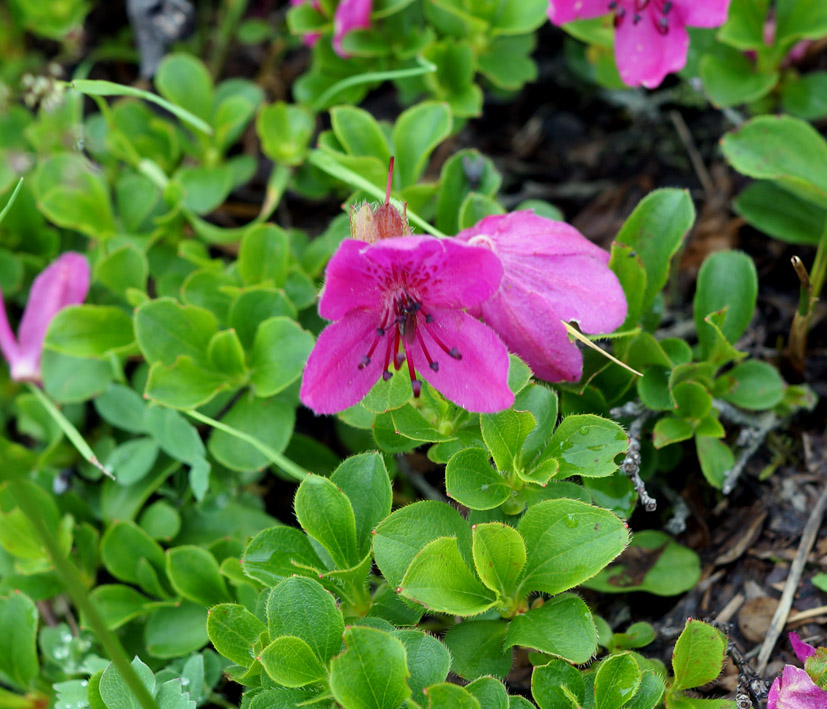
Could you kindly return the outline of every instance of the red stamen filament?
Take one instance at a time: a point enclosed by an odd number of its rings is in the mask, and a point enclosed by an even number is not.
[[[394,157],[391,155],[389,163],[389,171],[386,190],[386,194],[385,205],[388,205],[390,199],[392,184],[393,173],[394,163]]]

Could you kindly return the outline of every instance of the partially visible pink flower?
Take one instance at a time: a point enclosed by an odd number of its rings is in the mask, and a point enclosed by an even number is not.
[[[308,33],[302,36],[302,40],[306,46],[312,48],[322,35],[319,33]],[[315,10],[320,11],[320,7],[319,0],[290,0],[290,4],[293,6],[297,6],[310,3]]]
[[[797,633],[793,632],[789,632],[789,639],[795,653],[800,662],[805,663],[807,659],[815,655],[816,653],[816,648],[801,640]]]
[[[390,365],[399,370],[406,359],[415,396],[420,393],[419,375],[450,400],[471,411],[492,412],[510,407],[514,398],[507,384],[508,354],[505,346],[493,331],[463,310],[478,305],[495,293],[503,275],[502,265],[490,251],[450,240],[427,237],[400,236],[369,244],[352,238],[343,242],[327,266],[325,284],[320,300],[319,315],[334,322],[322,332],[308,360],[300,392],[302,402],[319,414],[339,412],[359,402],[380,378],[390,379]]]
[[[585,333],[611,332],[624,322],[627,311],[625,295],[617,278],[608,267],[609,254],[590,242],[575,229],[567,224],[535,215],[529,210],[487,217],[471,228],[463,231],[455,238],[473,245],[486,246],[500,258],[505,273],[498,293],[474,311],[499,334],[510,350],[525,360],[538,378],[550,381],[577,381],[582,373],[582,355],[576,344],[571,342],[561,321],[576,321]]]
[[[656,88],[666,75],[680,70],[685,66],[689,44],[686,27],[718,27],[726,21],[730,0],[550,0],[548,15],[553,23],[560,25],[576,20],[592,18],[614,12],[615,33],[615,56],[621,78],[625,84],[632,86],[642,85],[648,88]]]
[[[372,10],[373,0],[341,0],[336,8],[334,16],[334,29],[333,46],[336,53],[345,58],[349,56],[343,49],[343,41],[345,36],[353,30],[370,28],[371,24],[370,18]]]
[[[68,252],[62,255],[35,278],[30,291],[26,307],[22,317],[16,338],[10,327],[0,291],[0,350],[10,366],[12,380],[39,382],[41,378],[40,363],[45,335],[50,323],[57,313],[68,306],[79,304],[84,301],[89,289],[90,275],[89,265],[85,257],[78,253]]]
[[[771,687],[768,696],[767,709],[825,709],[827,705],[827,691],[819,688],[812,680],[805,670],[786,664],[781,677],[776,678]]]

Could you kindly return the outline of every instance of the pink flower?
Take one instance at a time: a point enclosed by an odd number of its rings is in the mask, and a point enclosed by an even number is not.
[[[575,229],[567,224],[537,216],[528,210],[486,217],[475,226],[460,233],[456,238],[474,245],[486,246],[500,258],[504,271],[501,287],[494,297],[483,303],[474,311],[499,334],[510,350],[525,360],[538,378],[550,381],[576,381],[582,373],[582,353],[570,339],[561,321],[576,321],[585,333],[611,332],[624,322],[627,310],[626,299],[617,277],[607,267],[609,254],[590,242]]]
[[[667,74],[681,70],[685,66],[689,42],[686,27],[718,27],[727,20],[729,0],[551,0],[548,15],[552,22],[559,25],[576,20],[592,18],[613,12],[616,30],[615,43],[615,56],[621,78],[626,85],[656,88]]]
[[[0,291],[0,350],[10,366],[12,380],[39,382],[41,378],[40,363],[44,340],[48,326],[57,313],[68,306],[82,303],[88,293],[90,278],[89,266],[85,257],[78,253],[68,252],[62,255],[34,279],[16,338],[10,327]]]
[[[509,408],[514,398],[507,384],[508,356],[506,348],[494,332],[462,309],[479,305],[497,291],[503,272],[498,259],[488,250],[434,237],[398,236],[369,244],[353,238],[344,241],[326,268],[326,281],[319,305],[320,316],[335,321],[322,332],[308,360],[300,393],[303,403],[319,414],[338,412],[359,402],[380,377],[389,379],[391,363],[398,370],[406,359],[415,397],[421,388],[417,373],[449,399],[470,411],[491,412]]]
[[[767,709],[824,709],[827,705],[827,692],[816,685],[805,670],[786,664],[781,677],[775,679],[769,691]]]
[[[334,30],[333,45],[335,52],[345,59],[349,56],[344,50],[342,44],[345,36],[353,30],[370,28],[371,24],[370,18],[373,4],[373,0],[341,0],[336,8],[334,15]]]
[[[789,632],[789,639],[795,653],[800,662],[805,663],[807,659],[816,654],[816,648],[803,641],[799,638],[798,634],[794,632]]]

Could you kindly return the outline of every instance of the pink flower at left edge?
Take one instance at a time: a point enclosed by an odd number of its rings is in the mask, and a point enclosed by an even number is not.
[[[509,362],[507,349],[494,331],[464,311],[489,299],[498,288],[504,271],[497,258],[490,251],[451,240],[424,236],[399,236],[369,244],[356,239],[345,240],[327,265],[325,285],[320,298],[319,315],[333,322],[322,331],[306,365],[300,392],[301,401],[318,414],[336,413],[358,403],[380,378],[389,379],[391,366],[399,370],[406,361],[415,397],[420,393],[419,375],[451,401],[473,412],[493,412],[509,408],[515,399],[507,383]]]
[[[770,689],[767,701],[767,709],[825,709],[827,705],[827,692],[817,686],[806,670],[790,665],[785,665],[781,676],[775,679]],[[799,661],[805,663],[817,653],[817,649],[807,643],[803,642],[795,632],[790,632],[788,638]]]
[[[499,257],[504,269],[502,284],[497,293],[473,311],[498,333],[508,348],[527,363],[538,378],[548,381],[577,381],[582,374],[583,360],[581,351],[569,338],[562,321],[576,321],[584,332],[592,334],[612,332],[626,319],[627,304],[624,292],[616,276],[608,267],[609,254],[588,240],[568,224],[538,216],[529,211],[519,211],[504,215],[489,216],[456,236],[460,241],[489,248]]]
[[[90,284],[90,271],[87,259],[79,253],[68,252],[63,254],[34,279],[16,337],[10,327],[0,291],[0,350],[10,366],[11,378],[16,381],[30,381],[39,383],[41,379],[40,363],[45,336],[50,323],[57,313],[68,306],[80,304],[85,300]]]
[[[615,28],[615,58],[622,81],[629,86],[658,87],[668,73],[680,71],[686,64],[689,42],[686,26],[708,28],[720,26],[726,22],[730,0],[549,0],[548,17],[554,24],[561,25],[575,20],[588,19],[613,13]]]

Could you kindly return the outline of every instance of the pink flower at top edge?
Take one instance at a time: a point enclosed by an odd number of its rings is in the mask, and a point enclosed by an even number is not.
[[[341,0],[334,13],[334,28],[333,47],[338,55],[346,59],[349,55],[343,49],[343,39],[349,32],[359,29],[368,29],[371,25],[371,16],[373,0]]]
[[[321,333],[307,363],[300,394],[302,402],[318,414],[335,413],[358,403],[380,378],[390,379],[390,367],[400,368],[406,359],[415,397],[420,391],[419,375],[450,400],[471,411],[492,412],[510,407],[514,398],[507,384],[508,354],[505,346],[493,331],[463,310],[477,306],[497,292],[503,272],[498,259],[488,250],[443,238],[400,236],[369,244],[353,238],[344,241],[327,266],[325,284],[319,303],[319,315],[334,322]]]
[[[306,46],[312,48],[321,37],[321,33],[307,33],[302,36],[302,40]],[[311,4],[314,9],[318,11],[320,8],[319,0],[290,0],[290,4],[293,6],[297,6],[305,4]]]
[[[795,653],[800,662],[805,663],[807,659],[816,654],[816,648],[801,640],[797,633],[793,632],[789,632],[789,639]]]
[[[538,216],[528,210],[504,215],[490,216],[456,236],[457,240],[490,248],[501,260],[504,276],[499,291],[474,311],[498,333],[510,350],[526,361],[537,377],[549,381],[577,381],[582,373],[582,352],[571,342],[561,321],[576,321],[585,333],[611,332],[624,322],[627,311],[625,295],[616,276],[608,267],[609,254],[590,242],[575,229],[567,224]]]
[[[40,382],[41,377],[40,366],[43,344],[48,326],[57,313],[66,307],[82,303],[88,293],[90,280],[89,264],[83,255],[71,251],[63,254],[36,277],[32,285],[16,338],[10,327],[0,291],[0,350],[10,366],[11,378],[16,381],[27,381]]]
[[[730,0],[550,0],[548,15],[552,22],[559,25],[576,20],[593,18],[613,12],[616,30],[615,41],[615,56],[621,79],[629,86],[643,85],[648,88],[656,88],[666,75],[680,70],[685,66],[689,43],[686,27],[718,27],[726,21]]]

